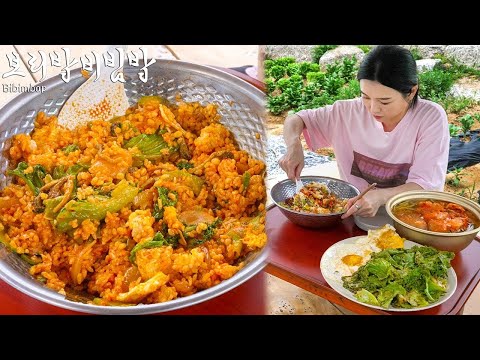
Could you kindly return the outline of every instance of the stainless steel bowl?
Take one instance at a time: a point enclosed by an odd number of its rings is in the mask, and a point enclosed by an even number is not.
[[[456,252],[460,251],[467,247],[475,238],[480,231],[480,227],[468,231],[456,233],[443,233],[424,230],[410,225],[396,218],[392,211],[394,207],[402,202],[409,200],[438,200],[455,203],[470,211],[480,219],[480,205],[464,197],[450,193],[434,191],[408,191],[392,197],[386,202],[386,208],[388,215],[392,218],[394,227],[399,235],[409,240],[425,245],[431,246],[441,250]]]
[[[148,68],[149,80],[145,83],[140,80],[138,74],[143,64],[137,67],[125,65],[124,72],[126,81],[125,86],[130,105],[134,103],[142,96],[158,94],[175,103],[175,98],[178,93],[186,102],[198,101],[203,105],[210,103],[218,104],[218,113],[222,116],[221,122],[232,131],[241,149],[248,151],[253,157],[265,161],[266,157],[266,130],[264,124],[264,93],[253,86],[228,73],[213,68],[175,60],[158,60]],[[44,302],[74,311],[101,314],[148,314],[173,310],[200,303],[222,294],[238,286],[252,277],[264,268],[267,248],[252,254],[246,261],[246,265],[231,278],[215,286],[187,297],[178,298],[168,302],[128,307],[114,306],[98,306],[71,301],[34,279],[28,272],[29,266],[16,255],[8,251],[0,243],[0,278],[20,291]],[[8,181],[4,175],[9,163],[3,155],[8,139],[15,134],[28,133],[33,130],[35,118],[39,111],[43,111],[49,115],[58,115],[60,109],[72,92],[86,80],[78,69],[71,72],[71,81],[65,83],[59,75],[46,80],[38,85],[47,87],[44,92],[21,93],[0,110],[0,187],[4,187]]]
[[[287,208],[281,205],[286,199],[294,196],[296,192],[296,186],[294,181],[287,179],[274,185],[271,190],[271,196],[274,203],[278,206],[281,211],[289,220],[298,225],[311,228],[321,228],[331,226],[337,223],[341,220],[341,216],[345,211],[333,214],[313,214],[294,211]],[[325,184],[333,194],[340,198],[351,198],[357,196],[360,192],[354,185],[342,180],[328,177],[318,176],[301,176],[301,180],[305,185],[312,182],[316,182]]]

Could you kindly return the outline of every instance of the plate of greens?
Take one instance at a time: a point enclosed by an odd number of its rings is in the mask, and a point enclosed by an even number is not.
[[[450,263],[455,255],[451,252],[442,251],[407,240],[405,240],[403,249],[388,249],[370,254],[370,259],[365,263],[357,268],[351,275],[339,276],[340,255],[344,256],[346,246],[353,250],[353,254],[357,246],[359,237],[354,237],[337,242],[324,252],[320,264],[321,272],[327,283],[335,290],[350,300],[368,307],[389,311],[403,312],[424,310],[440,305],[449,299],[455,292],[457,285],[457,276]]]

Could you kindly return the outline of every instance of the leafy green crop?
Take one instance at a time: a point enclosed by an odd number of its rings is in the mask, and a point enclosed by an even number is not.
[[[472,115],[468,114],[462,116],[459,120],[463,134],[466,135],[470,130],[473,125],[474,125],[475,121],[475,120]]]
[[[356,58],[343,58],[343,61],[326,66],[325,71],[321,71],[319,65],[315,63],[304,62],[294,63],[294,58],[283,58],[265,61],[265,80],[267,95],[267,109],[274,115],[279,115],[286,111],[295,111],[314,108],[330,104],[340,99],[347,99],[359,96],[359,87],[358,82],[355,78],[357,69]]]
[[[369,53],[372,48],[371,46],[367,45],[357,45],[357,47],[361,49],[365,54]]]
[[[461,129],[462,128],[453,124],[449,124],[449,132],[451,137],[453,137],[457,136],[458,133]]]
[[[419,95],[423,98],[431,100],[437,102],[446,98],[448,92],[452,86],[454,81],[453,75],[449,72],[439,69],[435,69],[433,70],[424,72],[419,75]]]

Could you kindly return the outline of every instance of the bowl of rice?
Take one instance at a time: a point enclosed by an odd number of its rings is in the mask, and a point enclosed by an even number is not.
[[[137,67],[124,66],[125,88],[130,106],[125,114],[106,121],[94,119],[71,130],[58,125],[56,116],[68,97],[86,80],[79,69],[72,71],[70,81],[65,83],[59,75],[41,82],[45,92],[20,94],[0,110],[0,278],[10,285],[34,298],[69,310],[100,314],[151,314],[187,307],[216,297],[242,284],[264,268],[266,256],[265,210],[266,188],[264,183],[266,134],[263,118],[265,94],[246,82],[217,69],[180,61],[158,60],[148,68],[148,82],[140,81]]]

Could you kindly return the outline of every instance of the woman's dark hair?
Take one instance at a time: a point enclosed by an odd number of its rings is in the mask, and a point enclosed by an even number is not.
[[[392,45],[380,45],[375,47],[366,55],[359,68],[357,75],[358,80],[364,79],[378,82],[383,85],[395,89],[406,96],[411,93],[413,86],[418,85],[418,79],[416,62],[410,51],[400,46]],[[410,104],[411,108],[416,105],[418,97],[418,89]]]

